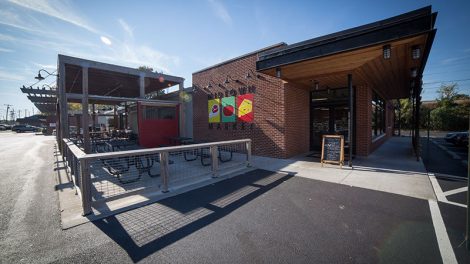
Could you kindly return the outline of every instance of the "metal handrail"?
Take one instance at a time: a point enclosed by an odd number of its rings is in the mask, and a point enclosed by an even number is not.
[[[117,157],[136,156],[150,154],[159,154],[161,169],[162,186],[161,190],[163,193],[168,192],[169,168],[169,152],[184,151],[197,149],[208,148],[212,159],[211,164],[212,177],[216,178],[220,176],[218,164],[217,160],[219,155],[219,146],[239,144],[244,143],[247,151],[246,164],[249,168],[251,165],[251,139],[247,139],[224,141],[186,145],[155,148],[136,150],[131,150],[112,152],[87,154],[76,145],[70,139],[62,139],[66,146],[64,155],[68,155],[68,150],[77,159],[80,164],[76,170],[79,171],[79,182],[80,189],[78,190],[81,198],[83,211],[82,215],[86,215],[92,213],[92,199],[91,192],[92,186],[89,165],[93,160],[119,158]]]
[[[64,137],[63,141],[68,148],[76,158],[80,160],[81,159],[86,156],[86,153],[82,150],[75,144],[70,140],[65,138]]]
[[[136,150],[129,150],[112,152],[102,153],[85,154],[80,157],[76,155],[79,160],[99,159],[104,158],[112,158],[123,157],[131,155],[142,155],[159,153],[164,152],[182,151],[195,149],[206,148],[210,148],[211,146],[228,145],[236,144],[245,143],[251,142],[251,139],[243,139],[239,140],[221,141],[217,142],[203,143],[187,145],[175,146],[166,147],[152,148]]]

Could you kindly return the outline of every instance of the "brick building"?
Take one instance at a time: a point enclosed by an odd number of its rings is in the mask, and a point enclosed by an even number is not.
[[[280,43],[212,66],[193,73],[193,86],[195,90],[193,97],[193,133],[196,140],[226,140],[248,138],[253,139],[253,153],[257,155],[284,158],[320,150],[322,136],[326,134],[339,134],[344,136],[347,148],[354,155],[367,156],[393,134],[394,124],[394,111],[396,99],[411,98],[416,106],[420,105],[421,78],[436,31],[434,25],[437,13],[432,13],[431,6],[373,23],[290,45]],[[416,123],[419,116],[419,106],[415,107]],[[248,103],[249,114],[244,112],[244,103]],[[414,135],[419,135],[418,126]],[[233,108],[235,118],[231,118]]]

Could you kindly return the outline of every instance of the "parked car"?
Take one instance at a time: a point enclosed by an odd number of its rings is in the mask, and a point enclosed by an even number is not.
[[[468,146],[468,141],[469,133],[467,132],[451,132],[453,133],[448,133],[445,138],[446,141],[453,144],[457,146]]]
[[[11,130],[12,126],[7,124],[0,124],[0,130]]]
[[[18,133],[25,132],[35,132],[39,129],[37,127],[28,125],[16,125],[12,127],[12,131],[14,131]]]

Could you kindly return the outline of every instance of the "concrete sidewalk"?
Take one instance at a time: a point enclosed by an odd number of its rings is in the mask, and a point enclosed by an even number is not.
[[[281,159],[253,156],[253,165],[258,168],[273,171],[291,173],[297,176],[374,190],[397,194],[428,200],[436,200],[435,194],[424,165],[422,161],[417,161],[412,149],[411,139],[407,137],[392,137],[378,149],[373,153],[367,157],[358,157],[353,160],[353,168],[345,166],[341,170],[339,166],[331,165],[326,165],[322,168],[319,160],[305,155],[300,156],[290,159]]]

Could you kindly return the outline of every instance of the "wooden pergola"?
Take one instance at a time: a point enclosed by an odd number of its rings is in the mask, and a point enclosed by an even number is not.
[[[35,105],[38,110],[45,114],[55,114],[56,110],[56,104],[57,100],[56,95],[56,89],[47,88],[49,89],[43,88],[38,88],[28,87],[22,86],[24,87],[20,88],[23,93],[27,94],[27,98]]]
[[[57,98],[57,113],[58,115],[57,136],[58,143],[62,150],[62,143],[64,138],[69,138],[68,103],[81,103],[82,108],[81,121],[82,124],[89,124],[89,104],[117,104],[127,102],[142,102],[149,103],[160,106],[179,106],[179,127],[180,135],[184,136],[184,105],[181,100],[181,95],[178,102],[161,100],[145,99],[147,95],[172,86],[178,85],[180,94],[184,88],[184,78],[158,73],[143,71],[137,69],[72,57],[59,54],[58,59]],[[83,141],[85,148],[85,152],[89,153],[90,137],[88,129],[83,129]]]

